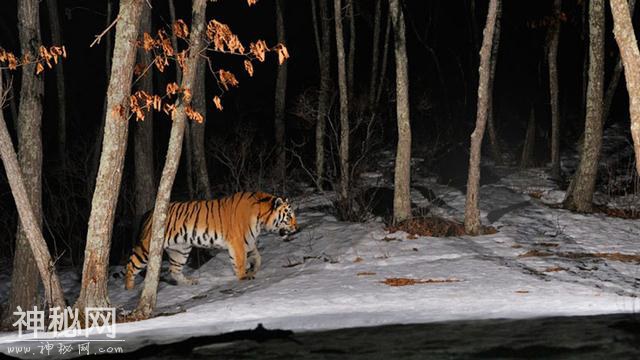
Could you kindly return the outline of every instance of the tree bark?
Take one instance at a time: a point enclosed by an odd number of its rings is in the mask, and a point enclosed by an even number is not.
[[[499,0],[490,0],[486,23],[483,35],[483,39],[480,54],[479,78],[477,108],[476,122],[476,126],[471,136],[471,141],[469,167],[467,186],[464,221],[465,231],[469,234],[476,235],[481,233],[480,212],[478,207],[479,197],[481,146],[487,119],[489,93],[493,90],[489,88],[491,71],[490,70],[490,59],[495,27],[497,21],[498,5]]]
[[[491,54],[491,60],[489,82],[490,80],[489,87],[490,91],[489,93],[487,122],[488,126],[489,143],[491,154],[495,164],[499,164],[502,162],[499,141],[496,132],[494,121],[494,111],[493,92],[496,69],[498,60],[501,29],[501,25],[502,3],[500,2],[497,10],[493,44]]]
[[[276,145],[276,156],[275,177],[279,183],[283,183],[286,175],[285,137],[285,111],[286,101],[287,79],[287,62],[278,67],[277,72],[275,95],[274,114],[275,143]],[[286,43],[286,37],[284,21],[284,4],[283,0],[276,0],[276,30],[278,43]]]
[[[637,69],[640,69],[640,51],[638,47],[631,19],[631,12],[627,3],[623,0],[610,0],[610,6],[613,14],[614,26],[613,32],[620,51],[620,55],[624,66],[625,76],[629,98],[629,109],[631,120],[631,131],[634,145],[636,173],[640,176],[640,74]]]
[[[611,107],[613,102],[613,99],[617,89],[619,81],[622,75],[623,69],[623,63],[620,55],[618,55],[615,66],[608,85],[605,93],[605,97],[603,113],[603,121],[606,123],[609,119]],[[636,0],[628,0],[628,6],[631,19],[634,13],[635,6]]]
[[[30,197],[27,192],[26,183],[19,165],[6,124],[3,113],[0,109],[0,156],[4,165],[7,177],[16,205],[22,228],[28,243],[19,246],[28,247],[32,257],[35,261],[40,277],[43,281],[45,301],[50,308],[62,308],[66,305],[60,281],[55,271],[55,265],[49,253],[46,242],[42,235],[39,216],[33,209]],[[17,305],[21,306],[25,303],[13,303],[11,299],[8,307],[10,315]],[[19,287],[32,286],[37,289],[34,283],[18,283]],[[31,71],[24,70],[25,73],[35,74],[34,65],[33,68],[26,67]],[[34,296],[29,295],[25,300],[32,301]],[[31,1],[32,5],[37,5],[37,1]],[[0,84],[2,84],[1,73],[0,71]],[[19,260],[26,262],[26,257]],[[0,85],[0,93],[2,93],[2,85]],[[37,6],[31,8],[37,10]],[[18,269],[14,266],[14,272]],[[22,279],[27,280],[28,276]],[[33,188],[28,190],[32,192]]]
[[[552,23],[549,29],[548,61],[549,79],[549,90],[551,113],[551,176],[556,179],[559,179],[561,175],[560,158],[560,124],[559,101],[559,88],[558,81],[557,58],[560,30],[561,0],[554,0],[553,9]]]
[[[36,223],[37,231],[41,230],[42,216],[42,138],[41,132],[42,102],[44,87],[43,76],[35,76],[35,64],[28,64],[22,69],[21,86],[18,117],[16,121],[18,149],[18,159],[22,173],[25,178],[24,186],[29,189],[28,198]],[[19,305],[23,309],[32,309],[37,303],[39,278],[38,269],[29,240],[22,226],[18,224],[11,282],[11,291],[9,299],[9,308],[11,314]],[[39,16],[39,3],[35,0],[22,0],[18,2],[19,34],[20,46],[23,54],[38,55],[38,47],[41,43]],[[6,175],[10,177],[8,170]]]
[[[156,185],[154,177],[153,128],[154,121],[153,112],[149,111],[146,115],[144,121],[140,121],[136,122],[134,130],[135,199],[135,213],[136,225],[142,220],[143,215],[153,207]],[[152,19],[151,7],[144,6],[141,17],[140,30],[141,36],[144,32],[151,33]],[[150,72],[139,80],[139,89],[144,91],[149,94],[153,94],[153,74]],[[151,54],[140,48],[138,51],[138,60],[147,67],[153,60]]]
[[[76,305],[82,312],[85,307],[109,307],[107,287],[110,244],[117,201],[120,189],[127,143],[128,123],[127,119],[129,99],[136,52],[136,47],[132,45],[138,36],[142,8],[147,3],[143,0],[122,1],[120,8],[120,17],[116,26],[116,36],[112,67],[107,97],[107,107],[104,130],[104,135],[95,191],[93,196],[87,234],[81,289]]]
[[[564,201],[564,206],[569,209],[581,212],[591,212],[593,195],[594,194],[602,139],[602,125],[604,65],[604,0],[590,0],[589,5],[589,81],[587,91],[587,98],[584,139],[579,166],[571,182]]]
[[[182,98],[177,110],[172,113],[172,124],[168,150],[155,204],[152,222],[152,237],[149,252],[147,271],[141,296],[134,314],[134,318],[148,318],[152,313],[156,304],[157,292],[163,249],[165,227],[171,192],[181,155],[183,138],[186,120],[186,106],[190,105],[189,99]],[[181,89],[192,89],[195,82],[196,69],[200,52],[204,45],[202,38],[205,26],[205,20],[206,0],[193,0],[191,33],[189,39],[190,46],[186,69],[183,75]]]
[[[319,64],[320,80],[318,96],[318,105],[316,126],[315,133],[315,151],[316,185],[319,191],[323,191],[325,153],[324,148],[326,121],[328,113],[331,87],[331,19],[328,0],[319,0],[320,16],[319,26],[314,10],[313,18],[316,37],[320,39],[317,43]],[[312,0],[312,6],[316,1]]]
[[[349,109],[347,79],[345,60],[344,37],[342,19],[341,4],[341,0],[334,0],[335,33],[337,54],[339,95],[340,105],[339,113],[340,123],[340,147],[339,151],[340,173],[340,184],[339,195],[340,201],[344,204],[348,204],[349,180],[349,135],[350,131],[349,126]]]
[[[381,29],[382,8],[381,4],[382,0],[375,0],[375,10],[373,26],[373,33],[372,56],[372,63],[369,87],[369,108],[372,113],[376,104],[375,101],[376,87],[378,74],[379,60],[379,53]]]
[[[64,68],[63,62],[61,62],[55,66],[58,107],[58,154],[60,158],[62,169],[66,168],[66,142],[67,134],[66,130],[67,126],[66,115],[66,101],[65,97]],[[49,0],[47,3],[52,40],[53,44],[59,46],[63,45],[62,31],[58,14],[58,4],[57,0]]]
[[[408,63],[406,47],[404,15],[400,4],[400,0],[389,0],[390,15],[395,33],[394,41],[396,72],[396,111],[398,131],[398,138],[394,178],[394,222],[397,223],[409,219],[411,215],[410,178],[411,162],[411,132],[409,98],[409,86]]]
[[[192,143],[192,158],[196,176],[195,189],[198,198],[210,199],[212,198],[206,159],[206,140],[205,136],[206,124],[206,120],[203,123],[189,122],[190,132]],[[192,92],[193,96],[192,102],[194,110],[198,111],[206,118],[206,87],[205,89],[206,64],[203,59],[198,59],[196,67],[196,71],[194,88]]]

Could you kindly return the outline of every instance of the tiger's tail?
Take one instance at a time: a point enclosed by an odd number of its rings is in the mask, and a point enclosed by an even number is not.
[[[131,255],[125,269],[125,277],[124,281],[125,285],[125,289],[129,290],[133,288],[135,284],[135,276],[147,266],[149,247],[151,235],[151,228],[152,212],[148,212],[143,218],[143,224],[141,227],[138,238],[139,240],[138,244],[134,247]]]

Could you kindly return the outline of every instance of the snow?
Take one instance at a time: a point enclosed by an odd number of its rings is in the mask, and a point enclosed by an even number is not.
[[[547,176],[544,169],[505,169],[501,181],[481,187],[482,223],[494,226],[498,234],[473,237],[413,237],[401,232],[389,234],[379,219],[364,223],[343,223],[327,212],[336,194],[331,193],[307,195],[293,199],[302,231],[286,243],[274,235],[262,235],[260,242],[263,265],[255,280],[239,282],[234,277],[226,254],[220,254],[198,269],[187,271],[200,280],[197,286],[174,286],[161,281],[158,297],[158,312],[172,314],[134,323],[117,324],[117,338],[126,340],[117,344],[129,352],[151,343],[168,343],[199,335],[211,335],[254,327],[261,322],[265,327],[304,331],[380,325],[480,319],[508,319],[624,313],[634,313],[640,311],[640,264],[602,257],[594,254],[638,254],[639,221],[606,217],[601,214],[578,214],[548,206],[561,200],[565,194]],[[412,185],[430,188],[445,203],[432,212],[452,219],[463,220],[464,194],[459,190],[436,183],[433,177],[417,177]],[[132,291],[124,291],[122,280],[112,279],[109,285],[111,302],[120,308],[133,309],[141,286]],[[61,274],[68,297],[73,298],[78,290],[79,279],[76,273],[68,271]],[[389,278],[445,281],[396,287],[382,283]],[[17,333],[0,333],[0,351],[7,353],[8,345],[16,345]],[[418,190],[413,190],[413,202],[421,206],[430,203]],[[379,183],[380,176],[369,172],[366,177]],[[533,250],[550,256],[528,256]],[[542,194],[539,200],[532,193]]]

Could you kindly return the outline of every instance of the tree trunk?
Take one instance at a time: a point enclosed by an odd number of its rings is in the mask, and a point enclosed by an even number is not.
[[[136,122],[134,132],[135,192],[135,223],[139,224],[144,214],[152,208],[155,195],[156,184],[154,178],[153,126],[154,122],[153,116],[153,112],[149,111],[146,115],[144,121],[140,121]],[[151,8],[144,6],[141,17],[140,34],[146,33],[151,33],[152,21],[152,17]],[[139,89],[144,91],[149,94],[153,94],[153,74],[150,72],[139,80]],[[138,53],[138,60],[147,67],[153,60],[151,54],[139,48]]]
[[[535,148],[536,125],[535,112],[535,107],[532,105],[530,113],[530,117],[528,123],[522,152],[520,166],[526,168],[533,166],[533,159]]]
[[[335,33],[337,54],[339,95],[340,103],[339,115],[340,121],[340,147],[339,151],[340,173],[340,184],[339,195],[340,201],[344,204],[348,204],[349,180],[349,110],[347,82],[347,78],[345,62],[344,37],[342,19],[341,4],[341,0],[334,0]]]
[[[314,12],[314,29],[316,34],[321,33],[321,35],[316,37],[322,39],[317,42],[319,64],[320,80],[318,96],[318,107],[315,134],[315,153],[316,157],[315,161],[316,173],[316,185],[319,191],[323,191],[324,173],[324,163],[325,157],[324,146],[326,122],[328,113],[331,87],[331,18],[329,8],[328,0],[320,0],[320,27]],[[312,0],[312,4],[315,4],[315,0]]]
[[[478,93],[476,123],[476,127],[471,136],[471,141],[469,167],[466,197],[464,222],[465,230],[468,234],[475,235],[481,233],[480,212],[478,207],[479,199],[479,195],[481,148],[484,132],[486,125],[489,102],[489,94],[493,90],[489,88],[491,71],[490,66],[490,58],[494,36],[495,25],[497,21],[498,5],[499,0],[490,0],[486,23],[483,35],[482,46],[480,52],[480,60]]]
[[[42,216],[42,137],[41,133],[42,103],[44,88],[43,76],[35,76],[35,64],[24,65],[22,72],[18,119],[16,120],[18,149],[18,158],[25,181],[24,186],[29,189],[28,197],[35,219],[37,230],[41,230]],[[13,263],[9,308],[11,314],[19,305],[23,309],[32,309],[37,302],[39,278],[37,265],[30,247],[30,242],[22,226],[18,225]],[[35,0],[22,0],[18,2],[19,32],[20,47],[23,54],[38,54],[38,47],[41,43],[39,19],[39,3]]]
[[[286,100],[287,78],[287,62],[278,67],[277,72],[275,95],[274,114],[274,120],[276,155],[275,177],[279,183],[283,184],[286,174],[285,138],[285,112]],[[276,0],[276,22],[277,42],[284,44],[286,41],[284,19],[284,4],[283,0]]]
[[[136,52],[136,47],[132,45],[138,36],[142,7],[147,5],[144,0],[133,0],[120,7],[120,17],[116,27],[116,37],[112,68],[107,96],[107,107],[101,156],[88,226],[81,289],[76,305],[82,312],[85,307],[109,307],[107,287],[110,246],[116,207],[121,184],[127,143],[128,123],[127,119],[129,99]]]
[[[40,277],[43,281],[45,300],[49,308],[64,308],[65,300],[60,281],[56,274],[52,259],[49,253],[46,242],[42,235],[39,216],[33,209],[30,197],[27,192],[26,184],[15,153],[2,111],[0,111],[0,153],[10,187],[15,200],[22,228],[28,243],[16,245],[17,252],[22,247],[28,247],[30,251],[22,254],[29,254],[35,261]],[[37,289],[36,282],[29,283],[32,274],[16,274],[18,276],[22,275],[23,283],[14,283],[12,278],[12,293],[9,305],[9,315],[18,305],[22,306],[31,301],[31,307],[35,304],[34,298],[36,294],[29,294],[23,299],[15,298],[19,302],[14,302],[13,285],[18,284],[18,288],[32,286]],[[28,65],[23,72],[30,74],[35,74],[35,65]],[[24,11],[22,2],[18,12],[26,15],[20,18],[26,20],[29,16]],[[27,262],[27,256],[18,260]],[[37,1],[31,1],[31,5],[37,5]],[[37,6],[32,6],[30,10],[37,10]],[[34,189],[30,187],[29,192],[33,194]],[[14,275],[18,268],[14,267]],[[38,280],[37,273],[34,279]],[[0,71],[0,84],[2,80]],[[3,91],[0,85],[0,93]]]
[[[369,104],[369,108],[372,113],[374,112],[376,87],[378,74],[379,58],[379,54],[382,11],[381,0],[375,0],[375,12],[373,26],[372,62],[369,89]]]
[[[549,78],[549,90],[551,113],[551,176],[556,179],[559,179],[561,175],[560,158],[560,124],[559,101],[559,88],[558,81],[557,58],[560,30],[561,0],[554,0],[553,7],[553,22],[549,28],[548,60]]]
[[[349,46],[347,60],[347,79],[348,99],[351,104],[352,108],[354,105],[352,101],[355,88],[355,84],[354,80],[355,76],[354,69],[355,64],[356,44],[356,30],[355,17],[354,12],[355,0],[346,0],[347,15],[349,22]]]
[[[579,166],[569,187],[563,205],[569,209],[581,212],[591,212],[593,195],[594,194],[602,139],[602,125],[604,65],[604,0],[590,0],[589,5],[589,44],[589,82],[587,90],[587,107],[586,111],[584,139]]]
[[[62,169],[66,168],[66,110],[65,89],[63,67],[63,63],[61,62],[55,66],[56,76],[56,82],[58,106],[58,154],[60,158]],[[59,46],[63,46],[62,32],[58,12],[58,4],[57,0],[49,0],[47,3],[52,40],[53,44]]]
[[[195,170],[196,179],[195,184],[195,190],[198,198],[210,199],[212,198],[206,159],[206,143],[205,139],[206,119],[203,123],[189,122],[192,144],[192,158]],[[194,88],[192,92],[193,96],[192,100],[193,108],[206,117],[206,92],[205,81],[206,71],[205,62],[202,58],[197,60],[196,71]]]
[[[623,69],[623,63],[620,55],[618,55],[615,66],[605,93],[605,97],[603,113],[603,120],[605,123],[608,121],[613,100],[615,94],[618,86],[619,81],[622,75]],[[628,5],[630,17],[632,18],[634,12],[636,0],[629,0]]]
[[[177,109],[172,114],[172,124],[168,150],[155,204],[152,222],[152,237],[149,252],[147,271],[141,296],[134,314],[135,318],[148,318],[152,313],[156,305],[157,291],[163,251],[164,233],[171,192],[180,159],[186,119],[186,107],[191,103],[183,97]],[[196,69],[200,52],[205,45],[202,40],[205,24],[206,0],[193,0],[191,35],[189,39],[190,46],[189,55],[186,65],[186,70],[183,75],[181,89],[192,89],[195,83]]]
[[[396,111],[398,131],[398,138],[394,178],[394,222],[400,222],[409,219],[411,215],[410,178],[411,162],[411,132],[409,98],[409,85],[408,64],[405,35],[405,23],[402,9],[400,4],[400,0],[390,0],[389,5],[391,18],[395,34],[394,41],[396,69]]]
[[[496,69],[498,60],[501,29],[502,2],[498,3],[497,16],[494,33],[494,37],[491,55],[491,60],[489,82],[489,93],[487,122],[488,126],[489,144],[491,153],[494,163],[498,164],[502,163],[501,153],[494,122],[494,111],[493,92]]]
[[[610,0],[610,4],[613,16],[614,26],[613,32],[620,51],[620,55],[624,66],[625,76],[629,98],[629,109],[631,120],[631,131],[634,145],[636,173],[640,176],[640,74],[637,69],[640,69],[640,53],[631,20],[631,12],[627,3],[623,0]]]

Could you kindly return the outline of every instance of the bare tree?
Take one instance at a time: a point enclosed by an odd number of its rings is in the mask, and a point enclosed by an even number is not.
[[[193,122],[189,122],[185,125],[190,128],[191,142],[191,149],[193,165],[195,176],[195,190],[199,198],[204,198],[209,199],[212,197],[207,166],[206,155],[206,140],[205,136],[206,124],[206,120],[201,123]],[[200,111],[202,115],[206,117],[206,91],[205,86],[206,64],[204,60],[200,58],[197,62],[196,69],[196,76],[194,85],[192,102],[194,110]]]
[[[276,178],[280,182],[284,181],[286,174],[285,133],[285,112],[286,100],[287,78],[287,65],[286,63],[278,67],[277,73],[275,94],[274,117],[275,138],[276,148],[276,167],[275,165]],[[284,21],[284,0],[276,0],[276,24],[277,42],[284,44],[286,40],[286,35]]]
[[[172,124],[168,150],[155,204],[152,221],[152,236],[148,258],[147,272],[141,296],[134,314],[135,318],[147,318],[151,315],[156,304],[157,292],[163,249],[165,227],[171,192],[181,155],[184,132],[187,115],[186,110],[191,101],[188,97],[183,97],[176,111],[172,112]],[[205,26],[205,20],[206,0],[193,0],[191,33],[189,39],[190,46],[188,59],[186,63],[186,69],[182,78],[182,89],[192,89],[195,82],[196,68],[198,59],[203,48],[203,37]]]
[[[637,72],[640,67],[640,53],[631,20],[631,15],[630,6],[623,0],[610,0],[610,6],[612,11],[614,23],[614,35],[619,48],[622,61],[624,65],[625,76],[629,98],[629,109],[631,120],[631,131],[634,145],[636,173],[640,176],[640,73]]]
[[[340,108],[339,112],[340,120],[340,144],[339,148],[340,168],[340,186],[339,195],[340,201],[344,204],[348,204],[349,176],[349,135],[350,131],[349,122],[349,109],[346,68],[345,63],[345,59],[344,36],[342,20],[342,9],[340,0],[334,0],[335,33],[337,54],[338,70],[338,77]]]
[[[41,134],[42,102],[44,87],[43,77],[35,75],[36,64],[25,64],[22,70],[21,85],[18,117],[16,121],[18,146],[18,158],[22,174],[24,174],[26,182],[22,184],[29,189],[28,198],[36,224],[36,229],[40,231],[42,220],[42,136]],[[39,280],[38,269],[34,253],[29,245],[30,241],[20,223],[17,232],[11,284],[11,291],[9,299],[9,309],[13,311],[18,305],[25,309],[30,309],[37,304],[38,284]],[[18,4],[18,16],[21,20],[18,25],[20,45],[23,54],[37,54],[39,44],[41,44],[40,28],[39,3],[35,0],[20,0]]]
[[[525,139],[522,151],[521,158],[520,166],[524,168],[531,167],[533,164],[533,159],[535,147],[536,128],[535,107],[532,103],[526,132]]]
[[[464,220],[465,231],[469,234],[477,234],[481,233],[480,213],[478,208],[479,196],[480,170],[481,146],[487,119],[489,93],[493,90],[489,88],[491,71],[490,66],[490,58],[494,36],[495,26],[498,18],[497,14],[499,8],[498,4],[500,0],[490,0],[486,23],[483,35],[482,45],[480,51],[480,60],[476,126],[471,136],[471,144],[468,176]]]
[[[398,141],[395,165],[394,182],[394,222],[400,222],[409,219],[411,215],[410,178],[411,162],[411,132],[409,98],[409,85],[408,64],[405,35],[405,24],[403,12],[401,7],[400,0],[389,0],[390,15],[395,33],[394,41],[396,70],[396,111],[398,131]]]
[[[589,81],[587,91],[587,98],[584,139],[579,165],[568,189],[563,205],[569,209],[581,212],[592,212],[592,202],[595,186],[602,139],[602,114],[604,67],[604,0],[590,0],[589,5]]]
[[[549,92],[551,112],[551,174],[553,178],[559,179],[561,175],[560,160],[560,126],[558,74],[557,65],[557,58],[560,30],[561,0],[554,0],[553,5],[553,11],[552,22],[549,28],[549,33],[547,37],[548,41],[548,51],[547,56],[549,75]]]
[[[136,47],[132,45],[138,36],[142,9],[147,3],[143,0],[131,0],[121,2],[119,18],[116,28],[116,36],[111,73],[107,95],[107,108],[101,154],[95,190],[92,200],[84,259],[81,290],[75,306],[80,309],[87,307],[105,307],[109,305],[107,288],[109,255],[116,206],[121,184],[127,142],[128,124],[126,119],[136,52]]]
[[[58,277],[55,271],[54,263],[49,253],[46,242],[42,235],[39,216],[33,209],[30,197],[27,192],[26,183],[19,165],[16,153],[13,148],[12,141],[7,128],[2,109],[6,93],[2,89],[2,75],[0,71],[0,156],[4,165],[10,187],[15,200],[22,228],[28,243],[16,245],[27,248],[29,254],[35,261],[44,289],[45,302],[52,308],[63,308],[65,304],[64,294]],[[13,310],[18,305],[23,306],[29,302],[32,306],[36,303],[31,295],[24,299],[15,298],[20,301],[25,300],[26,302],[14,302],[12,294],[8,309]],[[33,286],[37,289],[36,283],[18,283],[19,287]],[[30,5],[37,5],[37,1],[33,0]],[[22,262],[26,261],[26,257],[18,259]],[[37,6],[29,8],[37,11]],[[30,281],[26,275],[23,280]],[[20,13],[27,15],[23,9]],[[24,71],[33,74],[35,71]],[[14,273],[18,269],[14,267]]]
[[[320,22],[316,13],[316,0],[311,0],[312,8],[312,15],[316,40],[316,45],[319,61],[320,83],[318,94],[318,108],[316,118],[315,141],[315,165],[318,190],[322,192],[322,186],[324,178],[325,156],[325,138],[326,120],[328,115],[331,84],[331,20],[328,0],[319,0],[319,4],[320,10],[319,14]]]
[[[67,132],[65,88],[63,66],[62,62],[55,67],[56,77],[56,83],[58,106],[58,154],[61,160],[62,168],[66,168],[66,150]],[[62,31],[58,14],[58,4],[57,0],[49,0],[47,3],[49,18],[49,22],[51,30],[51,37],[54,44],[61,45],[63,44],[62,35]]]
[[[152,112],[150,112],[143,121],[136,122],[134,130],[135,199],[135,213],[136,223],[141,221],[143,215],[153,207],[156,185],[154,177],[153,134],[153,127],[154,121]],[[151,33],[152,21],[151,7],[144,6],[141,17],[140,33]],[[150,72],[138,81],[139,89],[144,91],[149,94],[153,94],[153,74]],[[138,60],[147,67],[153,60],[152,56],[141,48],[138,51]]]
[[[609,83],[606,89],[603,113],[603,121],[606,123],[609,118],[611,108],[613,101],[614,96],[616,92],[620,78],[621,78],[623,70],[623,63],[622,59],[620,55],[618,55],[614,68],[613,72],[610,78]],[[635,6],[636,0],[629,0],[628,4],[630,16],[633,17]]]
[[[378,88],[376,92],[375,102],[377,105],[380,101],[384,86],[384,82],[386,77],[387,65],[389,51],[389,47],[391,27],[391,22],[388,18],[385,34],[385,36],[382,54],[382,62],[380,68],[380,74],[378,84]]]
[[[494,37],[491,55],[491,60],[489,82],[489,89],[491,89],[488,95],[489,99],[487,122],[488,128],[489,142],[492,158],[496,164],[500,164],[502,161],[498,137],[496,131],[494,117],[495,113],[494,108],[493,93],[495,77],[498,59],[499,51],[501,28],[501,9],[502,5],[500,2],[498,6],[496,23],[494,33]]]

